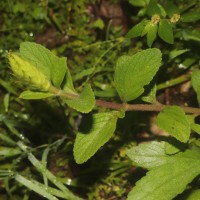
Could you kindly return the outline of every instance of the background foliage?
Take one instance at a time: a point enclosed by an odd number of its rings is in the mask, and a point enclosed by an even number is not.
[[[176,199],[199,199],[199,132],[198,117],[192,115],[186,116],[179,106],[187,106],[198,107],[200,94],[199,85],[199,46],[200,36],[199,23],[200,2],[196,0],[161,1],[135,0],[124,1],[116,0],[108,1],[93,0],[74,1],[62,0],[14,1],[9,0],[0,2],[0,58],[0,148],[0,199],[55,199],[54,195],[61,199],[79,199],[78,196],[87,199],[126,199],[128,194],[128,199],[171,199],[177,195]],[[139,103],[143,102],[154,103],[158,102],[170,105],[178,105],[159,114],[155,121],[157,113],[135,112],[128,112],[123,119],[119,119],[115,133],[107,143],[90,159],[85,163],[79,166],[75,161],[73,155],[73,146],[82,136],[78,130],[86,115],[78,112],[79,108],[72,109],[74,106],[73,102],[64,102],[59,98],[52,98],[28,101],[20,99],[19,95],[27,85],[14,78],[8,67],[6,59],[6,51],[17,51],[23,41],[37,42],[48,48],[56,55],[64,57],[60,59],[60,63],[67,61],[67,65],[77,92],[90,91],[88,84],[92,87],[96,98],[101,98],[112,101],[119,101],[114,81],[115,65],[118,58],[123,55],[132,55],[141,50],[150,47],[159,48],[163,55],[162,66],[158,71],[157,75],[145,89],[145,95],[141,98],[137,98],[134,102]],[[114,130],[113,123],[116,119],[106,113],[106,108],[95,107],[91,113],[103,112],[95,115],[97,121],[107,117],[111,124],[104,124]],[[123,88],[116,87],[122,99],[126,101],[132,100],[140,95],[143,88],[134,97],[123,97]],[[78,163],[83,163],[80,149],[76,148],[75,158]],[[180,118],[182,119],[181,123],[175,126],[176,130],[170,125]],[[153,188],[155,192],[152,196],[148,195],[149,188]],[[162,188],[157,188],[163,181],[169,183]],[[178,178],[180,173],[185,175],[184,181]],[[168,137],[167,131],[171,133],[176,139]],[[59,80],[52,80],[55,84],[60,85]],[[154,141],[146,144],[136,145],[147,141]],[[172,119],[174,111],[178,117]],[[177,180],[181,180],[181,184],[177,187]],[[89,112],[87,107],[81,112]],[[147,174],[142,168],[150,170]],[[147,85],[150,80],[143,80]],[[97,132],[93,131],[94,139]],[[94,123],[97,128],[99,123]],[[158,129],[157,125],[164,130]],[[72,84],[69,88],[73,90]],[[78,136],[75,142],[76,133]]]

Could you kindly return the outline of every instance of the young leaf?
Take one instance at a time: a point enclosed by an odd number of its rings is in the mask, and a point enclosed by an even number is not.
[[[112,136],[114,132],[116,127],[117,117],[116,112],[113,112],[109,113],[102,113],[94,114],[90,119],[89,117],[84,121],[83,122],[78,133],[77,134],[74,146],[74,156],[77,163],[80,164],[85,162],[96,153],[98,149],[106,143]]]
[[[117,91],[123,102],[124,101],[128,101],[133,100],[139,96],[144,92],[144,88],[143,87],[148,84],[151,81],[158,70],[160,65],[161,65],[161,59],[162,55],[160,51],[160,50],[154,48],[152,49],[148,49],[140,52],[132,56],[123,56],[118,59],[116,68],[114,76],[115,83]]]
[[[165,142],[158,142],[154,141],[154,142],[142,144],[138,146],[132,148],[128,150],[127,154],[129,158],[133,161],[134,165],[145,168],[150,169],[160,166],[169,162],[170,158],[170,156],[166,155],[165,150]]]
[[[150,29],[149,30],[147,34],[147,44],[150,48],[151,47],[153,43],[156,38],[157,34],[158,26],[157,24],[152,24]]]
[[[83,113],[87,113],[91,111],[95,104],[95,99],[94,94],[90,85],[88,85],[90,84],[86,85],[82,92],[76,99],[70,100],[65,99],[64,101],[68,104],[67,105],[78,111]]]
[[[149,4],[147,8],[147,14],[151,16],[156,14],[161,15],[161,11],[159,7],[157,2],[154,0],[150,0]]]
[[[126,38],[132,38],[136,37],[141,36],[142,33],[145,27],[150,21],[148,20],[144,20],[142,21],[130,29],[126,35]]]
[[[161,20],[159,23],[158,34],[161,39],[170,44],[173,44],[174,42],[174,38],[173,34],[172,25],[168,22],[164,20]]]
[[[197,70],[193,72],[191,77],[192,83],[192,85],[197,95],[197,99],[200,104],[200,70]]]
[[[175,14],[179,14],[180,12],[178,7],[171,1],[167,1],[165,5],[165,9],[167,13],[168,16],[171,17]]]
[[[128,195],[128,200],[142,200],[140,199],[151,200],[159,199],[162,200],[171,200],[176,196],[184,191],[188,183],[190,183],[200,172],[200,167],[199,169],[200,161],[199,151],[193,150],[188,150],[188,151],[171,156],[173,158],[173,162],[167,163],[160,166],[149,171],[146,176],[139,180],[136,185]]]
[[[171,106],[167,107],[161,112],[159,114],[156,121],[157,125],[162,129],[166,131],[173,136],[178,140],[185,143],[188,141],[190,134],[190,125],[188,120],[184,112],[180,107],[176,106]]]
[[[60,58],[56,56],[49,50],[42,46],[42,45],[31,42],[22,42],[20,46],[20,54],[22,57],[23,58],[35,65],[47,78],[47,79],[52,81],[53,85],[59,88],[64,78],[66,71],[66,58]]]
[[[28,91],[25,91],[20,94],[19,98],[26,99],[40,99],[47,98],[53,96],[54,96],[54,94],[45,92],[35,92],[27,90]]]

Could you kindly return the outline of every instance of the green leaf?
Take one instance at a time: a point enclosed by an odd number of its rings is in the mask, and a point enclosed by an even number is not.
[[[149,4],[147,8],[147,13],[150,17],[151,16],[156,14],[161,15],[161,11],[159,7],[157,2],[154,0],[150,0]]]
[[[194,30],[188,29],[190,30],[183,30],[183,34],[182,32],[184,40],[191,40],[195,41],[200,42],[200,30],[198,30],[192,29]]]
[[[149,30],[147,34],[147,43],[148,47],[151,47],[153,43],[157,36],[158,25],[156,24],[152,24],[150,29]]]
[[[171,1],[167,1],[165,6],[165,10],[166,10],[168,16],[171,17],[175,14],[179,14],[180,12],[177,6]]]
[[[65,76],[66,70],[67,69],[66,62],[66,58],[60,58],[54,55],[52,52],[41,45],[36,43],[30,42],[22,42],[20,46],[20,54],[22,57],[23,58],[35,65],[47,78],[47,79],[52,81],[53,85],[57,87],[60,87],[61,83],[62,83]]]
[[[165,142],[158,142],[154,141],[154,142],[142,144],[138,146],[132,148],[128,150],[127,154],[130,159],[132,160],[134,165],[145,168],[150,169],[160,166],[169,162],[169,160],[170,156],[166,155],[165,150]]]
[[[82,92],[76,99],[70,100],[65,99],[64,101],[68,104],[67,105],[78,111],[83,113],[87,113],[91,111],[93,108],[95,104],[95,99],[94,94],[90,85],[88,85],[90,84],[86,85]]]
[[[133,100],[139,96],[144,92],[144,88],[143,87],[148,84],[151,81],[158,70],[160,65],[161,65],[161,59],[162,55],[160,51],[160,50],[154,48],[152,49],[148,49],[140,52],[132,56],[123,56],[118,59],[116,68],[114,76],[115,84],[118,93],[122,100],[123,101],[128,101]]]
[[[27,90],[28,91],[25,91],[20,94],[19,98],[26,99],[40,99],[47,98],[53,96],[54,96],[54,94],[45,92],[35,92]]]
[[[192,85],[197,95],[197,99],[200,104],[200,70],[196,70],[194,71],[193,72],[191,77],[192,83]]]
[[[95,154],[99,148],[105,144],[112,136],[116,128],[117,117],[116,112],[113,112],[109,113],[101,113],[95,114],[90,117],[86,118],[86,120],[82,122],[82,126],[81,126],[76,138],[74,146],[74,156],[77,163],[80,164],[85,162]]]
[[[188,13],[181,15],[181,21],[184,22],[192,22],[196,21],[200,19],[200,13],[198,12],[193,11],[193,12]]]
[[[158,34],[161,39],[166,42],[170,44],[173,44],[174,42],[174,38],[173,33],[172,26],[169,22],[165,20],[161,20],[159,23]]]
[[[189,193],[189,197],[188,195],[187,200],[199,200],[200,198],[200,189],[199,189],[192,191],[190,195]]]
[[[145,27],[150,21],[148,20],[144,20],[142,21],[130,29],[126,35],[126,38],[132,38],[136,37],[141,36],[142,33]]]
[[[200,125],[195,123],[193,123],[190,125],[192,130],[199,134],[200,134]]]
[[[168,163],[162,165],[149,171],[146,176],[139,180],[136,184],[132,190],[128,195],[128,200],[153,200],[157,199],[162,200],[171,200],[176,196],[184,191],[188,183],[190,183],[200,172],[200,167],[199,169],[200,161],[200,152],[196,150],[188,150],[188,151],[171,156],[172,160]]]
[[[181,55],[189,51],[189,49],[178,50],[176,49],[174,50],[172,50],[169,54],[169,56],[170,60],[171,60],[179,56],[180,55]]]
[[[129,3],[132,4],[132,5],[138,7],[136,6],[141,7],[142,7],[146,6],[149,0],[129,0]]]
[[[15,180],[23,185],[24,185],[31,190],[41,195],[42,196],[43,196],[50,200],[57,200],[59,199],[49,193],[43,188],[42,188],[32,180],[30,180],[18,174],[15,176]]]
[[[178,140],[185,143],[189,140],[190,134],[190,125],[188,120],[187,117],[182,109],[178,106],[170,106],[168,107],[167,107],[161,112],[159,114],[156,121],[157,125],[162,129],[166,131],[171,135],[173,136]]]
[[[66,73],[63,83],[63,91],[67,92],[68,93],[77,94],[76,90],[74,88],[72,79],[69,69],[66,69]]]

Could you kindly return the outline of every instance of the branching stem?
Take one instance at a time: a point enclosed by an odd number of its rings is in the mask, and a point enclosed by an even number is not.
[[[169,105],[157,104],[135,104],[119,103],[111,102],[97,99],[95,104],[98,106],[111,109],[127,111],[146,111],[159,112],[163,110],[164,108],[168,106]],[[70,94],[58,89],[54,87],[51,87],[50,91],[54,93],[56,94],[54,95],[65,97],[69,99],[74,99],[78,97],[78,94]],[[187,113],[200,115],[200,108],[196,108],[192,107],[181,106],[182,109]]]

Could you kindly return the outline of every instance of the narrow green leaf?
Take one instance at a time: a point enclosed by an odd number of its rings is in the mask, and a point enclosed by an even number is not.
[[[186,152],[177,154],[174,156],[174,161],[169,163],[164,164],[159,167],[153,169],[148,172],[145,177],[144,177],[137,182],[136,185],[128,195],[128,200],[153,200],[157,199],[162,200],[171,200],[176,196],[184,191],[188,183],[190,183],[200,172],[200,167],[199,169],[200,161],[200,156],[199,151],[193,150],[189,150]],[[177,161],[178,156],[180,159]]]
[[[79,131],[77,134],[74,146],[74,156],[77,163],[80,164],[85,162],[95,154],[99,148],[105,144],[112,136],[115,130],[116,126],[117,119],[116,112],[113,112],[109,113],[100,113],[92,115],[92,117],[88,117],[85,121],[83,121]]]
[[[70,100],[64,100],[67,104],[69,106],[78,111],[83,113],[87,113],[91,111],[93,108],[95,104],[95,99],[94,94],[90,85],[88,85],[90,84],[86,85],[81,94],[76,99]]]
[[[6,95],[5,93],[5,97],[4,95],[3,101],[5,112],[8,112],[10,100],[10,95],[8,92]]]
[[[169,54],[169,56],[170,60],[171,60],[179,56],[180,55],[181,55],[189,51],[189,49],[178,50],[176,49],[174,50],[172,50]]]
[[[32,181],[18,174],[15,176],[15,180],[29,188],[30,190],[34,191],[44,197],[50,200],[59,200],[54,196],[52,195],[42,188]]]
[[[62,191],[65,196],[66,199],[75,200],[82,200],[82,199],[74,195],[63,183],[44,166],[33,154],[28,151],[31,151],[29,147],[28,147],[23,143],[20,141],[18,141],[17,144],[22,150],[28,154],[28,158],[29,160],[32,164],[42,175],[46,177],[58,188]],[[35,191],[34,188],[33,190]]]
[[[14,148],[1,146],[0,149],[0,157],[10,157],[15,156],[22,153],[20,149],[18,148]]]
[[[192,22],[196,21],[200,19],[200,14],[197,10],[197,12],[194,11],[192,12],[181,15],[181,21],[184,22]]]
[[[19,98],[26,99],[40,99],[47,98],[53,96],[54,96],[54,94],[45,92],[35,92],[27,90],[28,91],[25,91],[20,94]]]
[[[195,70],[197,71],[193,71],[191,78],[192,82],[192,85],[197,95],[197,99],[200,104],[200,70]]]
[[[143,30],[148,23],[149,22],[151,21],[148,20],[144,20],[142,21],[130,29],[126,35],[126,38],[132,38],[136,37],[141,36],[141,35],[143,31]]]
[[[147,34],[147,43],[148,47],[151,47],[153,43],[157,36],[158,25],[156,24],[152,24],[150,29],[149,30]]]
[[[159,23],[158,34],[161,39],[166,42],[170,44],[173,44],[174,42],[174,38],[173,33],[172,26],[169,22],[165,20],[161,20]]]
[[[183,110],[178,106],[171,106],[167,107],[161,112],[159,114],[156,121],[157,125],[162,129],[166,131],[173,136],[178,140],[185,143],[189,140],[190,134],[190,124]]]
[[[52,52],[41,45],[36,43],[30,42],[22,42],[20,46],[20,54],[22,57],[23,58],[35,65],[47,78],[47,79],[52,81],[53,85],[57,87],[60,87],[61,83],[62,83],[65,76],[66,70],[67,69],[66,62],[66,58],[60,58],[54,55]]]
[[[139,96],[144,92],[144,88],[143,87],[148,84],[151,81],[158,70],[160,65],[161,65],[161,59],[162,55],[160,51],[160,50],[154,48],[152,49],[148,49],[140,52],[132,56],[123,56],[118,59],[114,77],[115,83],[116,88],[118,93],[122,100],[123,101],[128,101],[133,100]]]

